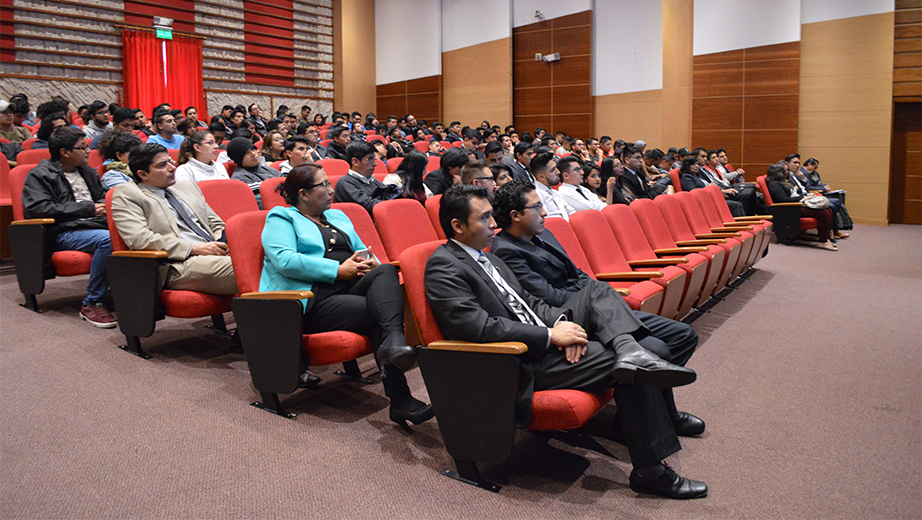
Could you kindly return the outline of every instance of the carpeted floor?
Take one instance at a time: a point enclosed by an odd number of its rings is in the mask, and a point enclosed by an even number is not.
[[[857,227],[852,238],[841,242],[839,253],[775,244],[742,286],[692,323],[703,339],[690,365],[699,372],[698,382],[677,391],[680,408],[704,417],[709,427],[701,438],[683,439],[683,451],[668,460],[681,474],[708,482],[710,496],[687,503],[635,495],[626,485],[630,468],[625,447],[602,436],[612,410],[606,409],[581,432],[566,434],[518,433],[514,453],[505,464],[483,467],[485,476],[506,487],[497,495],[439,476],[451,464],[434,420],[420,426],[410,436],[389,421],[381,384],[363,386],[336,378],[332,368],[319,370],[323,387],[291,394],[283,403],[299,416],[291,422],[247,406],[256,398],[242,354],[229,352],[229,340],[203,329],[209,320],[166,320],[144,344],[154,359],[147,362],[118,350],[119,332],[94,329],[76,317],[86,277],[52,279],[39,300],[45,310],[40,316],[16,305],[21,301],[14,275],[0,276],[0,518],[622,518],[752,518],[909,519],[922,517],[922,228],[909,226]],[[427,398],[418,369],[408,374],[415,396]],[[378,380],[373,361],[365,357],[360,365],[372,379]]]

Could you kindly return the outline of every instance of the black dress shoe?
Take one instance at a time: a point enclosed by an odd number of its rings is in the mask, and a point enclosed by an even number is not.
[[[420,424],[434,417],[434,413],[431,404],[426,404],[409,395],[392,398],[389,413],[390,420],[400,425],[407,431],[411,431],[407,424],[407,420],[415,425]]]
[[[664,470],[659,477],[649,480],[640,477],[634,469],[629,477],[630,487],[634,492],[656,495],[668,498],[679,499],[691,499],[707,496],[708,486],[703,482],[693,480],[679,476],[668,464],[664,464]]]
[[[376,355],[381,364],[393,366],[404,372],[408,371],[412,368],[416,361],[416,348],[406,345],[393,345],[387,346],[383,345],[377,349]]]
[[[654,354],[642,349],[619,356],[613,368],[613,376],[616,381],[626,384],[638,383],[664,389],[686,385],[695,381],[697,376],[694,370],[667,362]]]
[[[676,434],[680,436],[696,436],[702,434],[705,430],[705,422],[696,416],[686,412],[678,412],[677,416],[673,419],[673,423]]]
[[[316,386],[321,382],[321,378],[309,372],[303,372],[299,377],[298,388],[312,388]]]

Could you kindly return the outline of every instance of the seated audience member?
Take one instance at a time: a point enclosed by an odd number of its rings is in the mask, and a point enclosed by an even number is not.
[[[532,171],[535,177],[535,185],[542,204],[549,216],[563,218],[569,221],[569,215],[575,212],[574,208],[568,204],[560,193],[552,188],[560,183],[560,175],[555,157],[552,152],[543,152],[536,155],[531,160]],[[577,168],[579,163],[575,161]]]
[[[441,141],[446,140],[446,135],[444,125],[438,121],[434,121],[431,127],[431,139],[437,141]]]
[[[603,158],[612,156],[614,151],[612,144],[612,137],[605,135],[599,138],[599,150]]]
[[[382,162],[386,162],[388,158],[388,147],[386,143],[382,141],[378,140],[369,141],[375,149],[375,155],[377,160],[381,160]]]
[[[113,131],[121,133],[134,133],[135,114],[134,110],[124,107],[118,107],[112,114],[112,123],[111,127]],[[89,145],[91,150],[98,149],[100,141],[107,131],[96,135],[91,141]]]
[[[317,113],[314,117],[313,122],[318,127],[322,126],[326,124],[326,117],[325,115],[321,113]]]
[[[284,160],[285,156],[284,157],[286,138],[277,130],[271,130],[264,134],[261,153],[266,163],[271,163]]]
[[[259,194],[259,189],[262,182],[269,178],[281,176],[280,172],[262,163],[259,151],[252,141],[244,137],[234,137],[228,145],[226,155],[237,165],[231,177],[248,184],[256,197],[258,203],[261,209],[261,198]]]
[[[197,127],[208,127],[209,125],[203,121],[198,119],[198,113],[196,107],[190,106],[185,109],[184,113],[185,119],[190,119],[194,121]]]
[[[708,184],[716,184],[728,202],[731,212],[735,216],[755,215],[757,199],[755,193],[754,185],[738,184],[734,187],[727,180],[721,179],[712,167],[718,163],[716,150],[707,151],[702,148],[698,148],[693,151],[692,155],[697,157],[699,169],[698,176]],[[730,204],[736,202],[739,204]]]
[[[785,158],[784,162],[789,174],[789,182],[797,187],[805,194],[814,191],[825,193],[824,189],[812,189],[811,182],[803,172],[800,163],[800,158],[799,154],[791,154]],[[827,197],[833,216],[833,220],[832,227],[835,239],[841,239],[848,238],[850,234],[839,229],[838,222],[838,213],[843,210],[842,200],[837,197]]]
[[[110,119],[110,112],[107,104],[98,100],[90,104],[87,110],[87,114],[90,119],[87,124],[83,129],[86,139],[91,142],[97,136],[108,130],[113,129],[113,125]]]
[[[185,181],[197,182],[205,180],[225,179],[229,178],[225,167],[216,161],[219,152],[216,139],[209,131],[196,131],[183,142],[180,149],[178,160],[178,166],[175,171],[176,182]]]
[[[468,149],[473,151],[477,159],[484,159],[484,156],[480,149],[482,142],[482,137],[479,131],[473,128],[469,128],[463,132],[462,148]]]
[[[157,133],[151,128],[151,123],[146,116],[143,110],[139,109],[133,109],[135,117],[134,126],[134,130],[139,130],[143,133],[149,137]]]
[[[689,155],[683,159],[681,167],[679,171],[681,185],[683,191],[692,191],[692,190],[706,187],[708,183],[699,177],[700,167],[698,160],[695,156]]]
[[[733,185],[745,182],[745,171],[739,168],[735,169],[730,165],[728,163],[728,157],[725,149],[719,148],[717,151],[718,163],[716,167],[717,171],[722,175],[722,177]]]
[[[349,172],[337,181],[334,196],[337,202],[353,202],[361,205],[372,215],[374,205],[380,202],[400,197],[400,189],[393,185],[386,185],[374,178],[373,174],[376,164],[375,151],[372,145],[363,141],[357,141],[349,144],[346,148],[346,155],[350,168]]]
[[[648,180],[645,174],[642,159],[642,152],[633,146],[625,146],[622,150],[621,154],[624,173],[621,179],[623,185],[627,187],[636,198],[654,198],[656,194],[652,187],[654,183]],[[618,155],[616,147],[616,156]]]
[[[301,108],[300,113],[298,120],[298,124],[304,123],[308,123],[313,124],[311,116],[312,108],[308,105],[304,104]]]
[[[241,109],[233,109],[230,114],[230,118],[225,121],[225,125],[227,128],[227,133],[231,133],[241,128],[246,118],[245,112]]]
[[[518,144],[514,146],[514,157],[504,159],[505,163],[510,168],[513,180],[518,180],[526,182],[534,182],[535,179],[530,170],[530,163],[536,152],[533,148],[530,141],[524,140]]]
[[[427,198],[432,196],[432,192],[423,182],[428,162],[427,156],[417,151],[413,150],[404,157],[396,171],[385,176],[382,182],[386,185],[395,185],[400,191],[402,198],[412,198],[424,203]]]
[[[446,150],[443,146],[439,140],[433,139],[428,142],[428,150],[426,155],[430,157],[440,157],[444,154]]]
[[[304,136],[307,141],[308,147],[308,155],[313,163],[328,157],[328,147],[319,144],[320,138],[319,130],[313,124],[307,126],[299,133]]]
[[[467,163],[461,168],[461,184],[483,187],[486,191],[489,199],[491,200],[497,188],[493,172],[489,167],[500,164],[495,163],[491,165],[485,161],[479,160],[475,160]]]
[[[605,192],[606,203],[611,204],[628,204],[636,198],[630,190],[625,186],[623,181],[624,169],[620,159],[614,156],[604,158],[600,166],[601,182],[597,193]],[[613,189],[609,187],[614,183]]]
[[[592,159],[584,142],[582,139],[577,138],[572,141],[571,148],[571,157],[573,157],[581,163],[593,160]]]
[[[663,193],[674,194],[674,190],[671,185],[671,179],[667,170],[660,169],[658,165],[665,153],[658,149],[652,149],[644,152],[642,160],[645,175],[649,181],[653,181],[652,191],[658,195]]]
[[[607,205],[601,200],[591,191],[582,185],[583,181],[583,167],[575,156],[571,156],[560,160],[557,167],[562,178],[562,182],[558,190],[558,194],[576,211],[589,209],[600,210]],[[593,164],[591,160],[590,159],[582,164]]]
[[[0,100],[0,136],[12,143],[19,144],[32,137],[31,133],[24,127],[14,125],[14,112],[16,108],[13,104],[6,100]]]
[[[295,115],[291,113],[286,113],[282,118],[282,122],[279,126],[279,130],[286,139],[290,137],[295,133],[297,126],[297,119]]]
[[[283,175],[288,173],[295,167],[312,162],[309,153],[308,141],[303,137],[299,136],[295,136],[286,141],[284,156],[286,160],[282,162],[279,169]]]
[[[603,190],[601,170],[598,165],[593,161],[582,164],[583,174],[583,178],[582,187],[587,190],[595,197],[605,205],[613,203],[613,196],[607,195],[617,188],[616,183],[618,178],[609,176],[607,186]]]
[[[451,186],[461,182],[461,168],[470,160],[468,155],[463,149],[454,147],[445,152],[440,161],[440,168],[434,170],[427,175],[424,180],[425,184],[433,195],[441,194]]]
[[[143,142],[134,133],[109,132],[103,134],[97,149],[105,164],[106,170],[101,179],[102,186],[107,191],[118,185],[133,180],[128,164],[131,151]]]
[[[516,427],[528,425],[532,391],[556,389],[599,391],[614,388],[619,419],[634,468],[628,480],[634,491],[679,499],[697,498],[707,494],[707,485],[679,476],[662,460],[681,449],[662,389],[692,383],[696,377],[694,371],[661,359],[650,350],[670,354],[668,345],[657,339],[611,287],[603,283],[588,283],[559,306],[552,307],[523,288],[513,271],[498,257],[482,251],[491,244],[497,224],[491,216],[492,207],[481,187],[455,186],[442,197],[439,220],[449,240],[431,255],[425,269],[425,293],[446,339],[476,342],[523,341],[529,350],[522,355],[516,418]],[[696,344],[693,332],[682,327],[674,357],[687,361]],[[520,217],[542,219],[542,206],[531,190],[529,202],[521,207]],[[679,428],[689,425],[687,433],[695,435],[703,432],[703,422],[686,415],[678,415]]]
[[[267,131],[266,125],[267,121],[264,117],[262,109],[258,104],[254,103],[248,106],[249,119],[254,125],[256,133],[264,137]]]
[[[84,132],[78,128],[66,126],[52,133],[49,139],[50,159],[44,159],[28,173],[25,179],[22,196],[25,219],[44,218],[55,218],[55,225],[50,229],[49,234],[56,250],[79,250],[93,255],[87,288],[87,294],[82,303],[80,317],[99,328],[111,328],[116,326],[116,322],[104,304],[108,289],[108,282],[105,268],[105,259],[112,251],[105,213],[105,191],[101,185],[98,173],[88,166],[88,149]]]
[[[346,148],[351,142],[351,132],[349,128],[343,125],[334,127],[328,132],[327,137],[332,140],[327,149],[326,158],[332,158],[346,160]]]
[[[406,427],[406,421],[418,424],[433,418],[432,406],[413,398],[403,373],[412,367],[416,354],[404,336],[404,300],[396,268],[389,264],[379,264],[375,256],[359,238],[350,220],[342,211],[330,209],[333,191],[326,174],[318,165],[306,164],[293,169],[278,189],[291,207],[276,206],[267,215],[262,240],[265,257],[259,291],[311,290],[315,297],[304,301],[304,333],[315,333],[337,330],[346,330],[369,337],[381,372],[385,393],[391,402],[389,414],[391,420]],[[305,372],[309,360],[302,358],[302,382],[309,386],[312,376]],[[363,148],[368,143],[351,143],[348,148]]]
[[[449,124],[447,133],[444,140],[453,143],[459,141],[463,141],[463,137],[460,135],[462,127],[461,123],[458,121],[454,121]]]
[[[484,152],[484,159],[487,164],[505,164],[506,156],[502,147],[502,144],[498,141],[493,141],[485,145]]]
[[[394,127],[389,130],[387,136],[390,140],[389,145],[399,145],[404,155],[409,151],[415,148],[410,143],[405,140],[399,127]]]
[[[227,135],[226,132],[226,128],[223,124],[219,123],[213,123],[208,126],[208,132],[211,133],[215,140],[215,145],[218,150],[222,150],[226,149],[226,145],[224,143]]]
[[[223,239],[225,224],[207,203],[196,183],[188,181],[177,182],[175,178],[175,165],[165,148],[158,144],[146,143],[133,150],[129,162],[134,179],[115,188],[112,199],[112,219],[121,237],[130,250],[161,250],[167,252],[167,262],[159,273],[162,286],[169,289],[195,291],[213,294],[232,295],[237,293],[237,286],[227,244]]]
[[[197,126],[195,121],[191,119],[182,119],[177,125],[177,134],[187,137],[196,131],[197,131]]]
[[[425,133],[424,129],[417,127],[411,135],[413,135],[414,141],[425,141],[429,140],[429,136]]]
[[[33,126],[40,120],[36,118],[36,114],[32,110],[28,97],[23,92],[10,97],[9,102],[14,108],[14,120],[13,124],[16,126],[25,126],[23,125]]]
[[[169,112],[160,112],[154,115],[153,124],[153,128],[158,133],[149,137],[147,143],[158,144],[168,149],[173,149],[178,150],[185,138],[185,137],[177,133],[177,125],[175,120]]]
[[[493,174],[495,183],[497,188],[513,180],[511,170],[507,164],[496,164],[490,165],[490,169]]]
[[[790,182],[788,168],[783,160],[768,167],[766,181],[773,203],[792,202],[801,202],[807,193],[803,191],[797,186]],[[837,247],[833,242],[833,216],[831,208],[819,209],[813,209],[802,205],[801,210],[801,216],[815,218],[817,222],[817,233],[819,241],[817,247],[832,251],[837,251]]]
[[[514,147],[516,143],[513,140],[508,134],[502,134],[497,138],[500,143],[505,157],[514,157]]]
[[[595,138],[589,138],[586,142],[587,153],[589,160],[593,162],[598,166],[600,165],[602,160],[604,157],[600,149],[599,140]]]
[[[47,149],[50,136],[56,130],[69,124],[65,115],[61,114],[46,115],[42,120],[40,127],[36,135],[36,139],[33,143],[32,149]]]
[[[678,150],[674,155],[674,162],[672,165],[671,169],[680,169],[682,166],[684,158],[690,154],[690,152],[687,148],[683,147]]]
[[[804,163],[801,169],[801,172],[806,180],[808,188],[812,191],[819,191],[824,193],[830,190],[829,186],[823,183],[818,170],[818,160],[814,158],[808,158]]]
[[[542,127],[537,127],[534,132],[534,139],[535,141],[539,141],[547,134],[546,130]]]

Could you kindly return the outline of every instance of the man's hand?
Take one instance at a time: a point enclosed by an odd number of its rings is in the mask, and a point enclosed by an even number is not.
[[[226,256],[228,253],[228,245],[221,242],[209,242],[207,243],[197,243],[193,245],[191,256]]]
[[[106,214],[105,203],[96,203],[94,204],[95,208],[95,216],[99,217],[103,217],[107,215]]]
[[[585,330],[575,323],[563,321],[554,326],[551,330],[551,343],[557,347],[584,346],[588,343],[588,336]]]
[[[558,347],[558,350],[564,350],[567,361],[572,364],[578,362],[583,355],[587,352],[588,348],[587,346],[572,345],[565,347]]]
[[[729,189],[725,189],[721,190],[724,195],[727,196],[735,196],[738,192],[737,190],[732,188],[727,188]]]

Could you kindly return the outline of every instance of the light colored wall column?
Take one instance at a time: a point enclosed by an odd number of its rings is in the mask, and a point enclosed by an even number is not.
[[[689,23],[694,17],[694,0],[663,0],[663,80],[662,103],[662,141],[665,146],[692,147],[692,84],[693,24]]]
[[[375,110],[376,102],[375,14],[375,0],[334,0],[334,108],[338,109],[357,110],[364,113]]]

